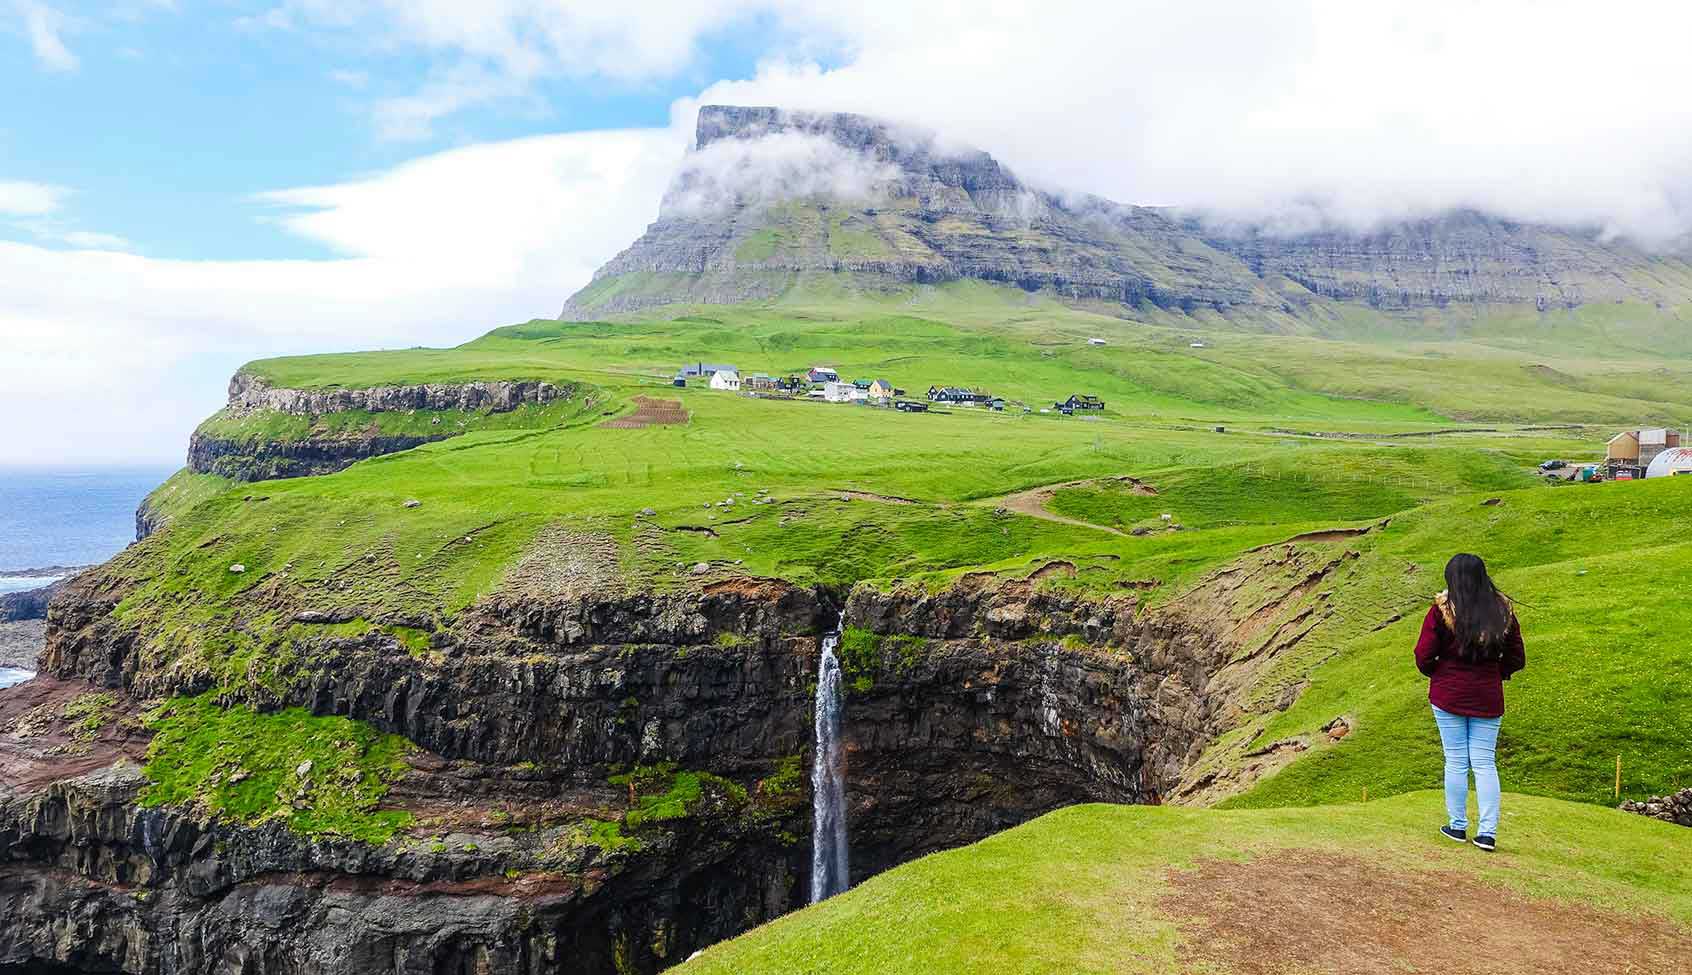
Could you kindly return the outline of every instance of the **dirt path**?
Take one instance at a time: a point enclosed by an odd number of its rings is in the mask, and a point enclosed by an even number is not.
[[[1063,524],[1106,532],[1114,535],[1126,537],[1126,533],[1114,528],[1060,515],[1047,509],[1046,505],[1058,490],[1093,483],[1103,479],[1093,478],[1052,484],[981,502],[1032,517]]]
[[[1622,915],[1572,903],[1534,899],[1460,871],[1405,869],[1336,853],[1297,850],[1259,856],[1247,862],[1209,860],[1170,875],[1170,891],[1158,906],[1177,920],[1182,930],[1181,972],[1225,971],[1237,975],[1397,975],[1408,972],[1436,972],[1442,975],[1510,975],[1529,972],[1574,973],[1598,971],[1652,973],[1681,970],[1692,947],[1692,933],[1661,918]]]

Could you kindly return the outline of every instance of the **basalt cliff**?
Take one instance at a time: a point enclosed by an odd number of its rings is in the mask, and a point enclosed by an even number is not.
[[[1331,331],[1351,308],[1420,322],[1424,312],[1543,311],[1618,302],[1670,308],[1692,301],[1692,267],[1682,249],[1661,252],[1607,236],[1599,230],[1516,222],[1469,209],[1357,230],[1333,225],[1291,232],[1029,186],[986,152],[945,146],[933,134],[865,116],[713,105],[699,110],[694,146],[664,201],[658,220],[565,304],[561,319],[588,320],[666,306],[760,301],[788,294],[819,275],[870,294],[961,280],[980,280],[1117,310],[1123,316],[1213,314],[1248,328]]]
[[[97,972],[657,972],[705,946],[802,905],[808,885],[812,709],[820,635],[845,623],[847,781],[854,881],[931,851],[967,843],[1071,802],[1159,802],[1205,788],[1193,762],[1246,706],[1240,691],[1326,617],[1322,581],[1343,568],[1346,555],[1291,544],[1214,578],[1175,605],[1153,610],[1132,595],[1070,595],[1041,584],[1064,565],[1021,579],[974,573],[945,590],[804,587],[715,568],[682,591],[634,595],[490,596],[448,619],[398,619],[278,582],[240,597],[245,618],[279,620],[291,628],[262,679],[238,682],[168,653],[119,608],[167,530],[69,583],[53,604],[42,677],[0,697],[0,968]],[[410,743],[381,807],[406,823],[383,840],[301,832],[279,818],[249,823],[157,800],[142,768],[155,727],[146,716],[210,692],[221,705],[355,719]],[[336,774],[306,761],[280,779],[296,809]],[[211,773],[230,790],[249,772],[233,767]],[[408,626],[430,630],[424,646],[402,637]]]

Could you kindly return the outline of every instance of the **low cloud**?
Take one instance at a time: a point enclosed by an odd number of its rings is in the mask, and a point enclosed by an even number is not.
[[[824,198],[865,203],[883,198],[900,171],[894,166],[822,136],[793,132],[775,132],[752,139],[728,139],[716,141],[686,156],[662,205],[666,215],[706,216],[725,212],[739,206],[753,207],[786,199]]]

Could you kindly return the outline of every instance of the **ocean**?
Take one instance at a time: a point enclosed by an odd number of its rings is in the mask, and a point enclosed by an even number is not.
[[[134,512],[142,498],[172,473],[173,467],[150,466],[126,468],[70,468],[57,470],[38,468],[0,468],[0,593],[36,588],[52,579],[19,577],[17,571],[57,565],[80,565],[101,562],[122,550],[134,537]]]

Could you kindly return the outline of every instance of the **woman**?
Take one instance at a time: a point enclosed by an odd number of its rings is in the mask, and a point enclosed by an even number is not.
[[[1446,591],[1439,593],[1425,618],[1415,652],[1418,670],[1430,679],[1429,697],[1444,750],[1444,787],[1449,820],[1440,833],[1457,842],[1467,842],[1468,773],[1473,770],[1480,818],[1473,843],[1482,850],[1493,851],[1500,812],[1500,786],[1495,760],[1496,743],[1504,707],[1502,682],[1525,667],[1525,653],[1520,628],[1508,600],[1495,587],[1481,558],[1469,553],[1452,556],[1445,569]]]

